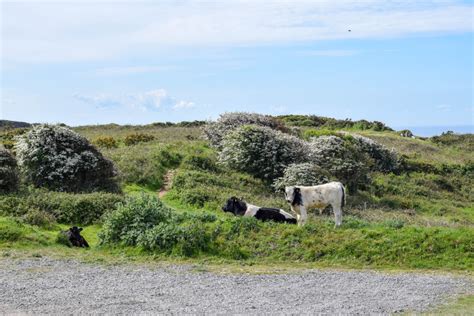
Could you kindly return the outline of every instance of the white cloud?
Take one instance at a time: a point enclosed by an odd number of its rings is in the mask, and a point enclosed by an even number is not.
[[[184,53],[191,47],[225,47],[309,42],[321,40],[381,38],[407,36],[415,34],[427,34],[453,32],[472,32],[472,6],[456,0],[433,1],[395,1],[375,0],[353,1],[345,0],[291,1],[236,0],[217,2],[191,0],[182,2],[115,2],[105,1],[93,2],[23,2],[2,4],[2,48],[4,60],[20,62],[63,62],[120,58],[124,56],[152,56],[172,48]],[[124,71],[142,71],[145,69],[129,69]]]
[[[99,108],[106,108],[127,107],[144,111],[156,111],[161,109],[166,110],[170,109],[174,110],[187,109],[195,107],[195,103],[190,101],[182,100],[177,99],[169,95],[165,89],[158,89],[139,93],[123,95],[114,95],[100,94],[91,96],[79,94],[74,95],[74,98],[78,100],[95,106]]]
[[[182,101],[179,101],[173,105],[173,109],[187,109],[195,107],[195,103],[194,102],[186,101],[180,100]]]

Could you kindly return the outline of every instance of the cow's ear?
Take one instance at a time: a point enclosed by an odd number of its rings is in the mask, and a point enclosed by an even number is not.
[[[70,227],[69,230],[70,231],[72,232],[73,231],[73,227]]]
[[[83,230],[82,226],[81,228],[80,226],[78,229],[79,232]]]

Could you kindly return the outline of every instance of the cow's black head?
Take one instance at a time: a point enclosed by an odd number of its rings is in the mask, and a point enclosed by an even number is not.
[[[301,190],[299,187],[291,186],[287,187],[285,187],[285,198],[287,202],[294,206],[298,205],[302,205],[302,201]]]
[[[74,236],[80,236],[80,232],[84,229],[80,227],[72,226],[74,227],[69,228],[69,230],[72,234]]]
[[[228,199],[226,203],[222,208],[223,211],[232,213],[235,215],[240,215],[240,216],[244,215],[247,209],[247,205],[246,204],[243,200],[239,199],[236,197],[232,197]]]

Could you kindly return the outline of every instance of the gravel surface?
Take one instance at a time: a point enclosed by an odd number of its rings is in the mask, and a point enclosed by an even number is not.
[[[107,266],[44,258],[32,259],[0,259],[0,313],[63,314],[103,313],[110,314],[164,313],[169,314],[187,314],[191,313],[220,314],[313,314],[317,313],[330,314],[385,314],[410,310],[420,311],[442,302],[454,295],[473,292],[474,287],[471,279],[450,276],[414,274],[388,274],[366,271],[345,271],[307,270],[295,273],[258,275],[242,274],[227,274],[193,271],[192,267],[184,265],[157,267],[131,265],[127,266]]]

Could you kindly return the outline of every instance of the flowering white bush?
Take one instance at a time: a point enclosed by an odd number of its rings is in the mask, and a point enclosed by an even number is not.
[[[260,178],[267,180],[272,180],[282,175],[284,170],[289,164],[294,163],[303,162],[308,159],[308,150],[306,142],[296,137],[265,127],[249,125],[245,125],[234,130],[226,135],[222,141],[221,150],[218,157],[220,163],[228,167],[238,170],[248,172]]]
[[[15,191],[18,187],[18,176],[17,163],[15,159],[11,153],[6,149],[2,146],[0,146],[0,192],[5,193],[11,192]]]
[[[361,151],[358,147],[353,145],[339,137],[330,135],[332,136],[322,136],[312,139],[309,145],[310,151],[309,155],[310,161],[327,171],[338,180],[347,185],[350,191],[354,192],[360,186],[369,182],[368,176],[370,161],[365,153]]]
[[[399,166],[399,160],[396,152],[387,148],[383,145],[378,143],[371,139],[357,134],[350,134],[354,139],[359,149],[368,154],[373,160],[372,170],[376,171],[385,172],[391,172],[396,170]]]
[[[252,125],[263,126],[275,129],[284,129],[283,125],[275,118],[271,116],[254,113],[236,112],[227,113],[221,114],[217,121],[208,123],[204,128],[204,133],[206,137],[214,147],[220,147],[221,142],[225,135],[236,128],[245,125]]]
[[[82,192],[105,190],[115,191],[117,188],[113,178],[116,174],[115,167],[111,161],[103,157],[101,153],[82,136],[65,127],[54,125],[39,125],[34,127],[28,132],[18,137],[15,147],[17,153],[19,165],[27,180],[38,187],[46,187],[50,189],[59,191]]]
[[[329,173],[316,164],[310,163],[301,163],[297,164],[292,164],[287,167],[284,172],[283,176],[279,178],[274,181],[273,186],[277,192],[283,190],[285,186],[292,186],[297,185],[308,186],[321,184],[328,183],[331,177]]]

